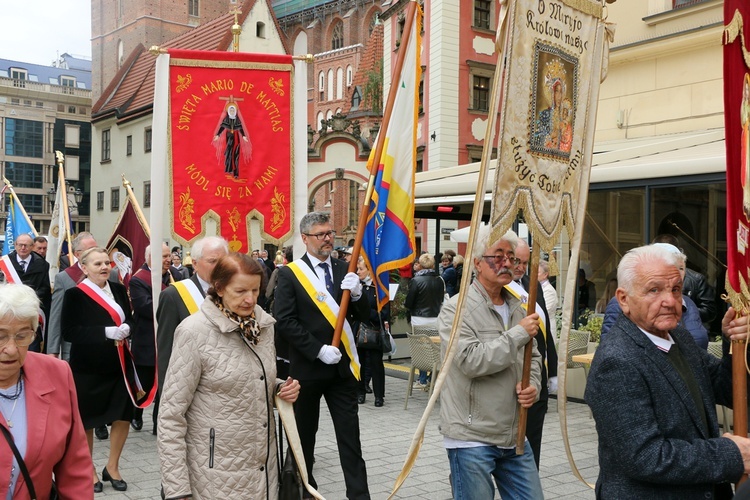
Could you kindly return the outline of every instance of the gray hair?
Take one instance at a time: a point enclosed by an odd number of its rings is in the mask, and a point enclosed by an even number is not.
[[[541,270],[543,274],[549,274],[549,262],[546,260],[540,260],[538,266],[540,270]]]
[[[0,318],[5,322],[9,320],[29,321],[35,331],[39,327],[39,315],[40,301],[33,289],[25,285],[7,283],[0,286]]]
[[[94,253],[101,253],[108,254],[105,248],[99,247],[93,247],[84,251],[81,255],[79,259],[82,265],[86,265],[90,259],[90,255]]]
[[[316,225],[329,224],[330,222],[330,213],[324,212],[311,212],[303,216],[300,222],[300,233],[303,234],[309,233],[312,227]]]
[[[84,231],[79,233],[73,240],[71,244],[72,248],[71,250],[74,254],[79,251],[83,241],[89,239],[95,240],[93,234],[89,232]]]
[[[226,255],[229,251],[228,242],[223,238],[216,236],[208,236],[196,241],[196,243],[192,246],[191,251],[192,258],[195,260],[201,259],[204,252],[210,250],[222,249]]]
[[[648,245],[630,249],[622,258],[618,266],[617,273],[618,286],[628,292],[632,292],[637,276],[638,269],[649,263],[661,263],[667,266],[672,266],[679,270],[679,267],[681,259],[678,255],[658,245]]]
[[[490,242],[492,231],[488,225],[483,224],[478,227],[478,234],[472,256],[475,259],[481,259],[482,257],[490,246],[495,244],[497,242]],[[514,251],[518,243],[519,239],[515,232],[509,229],[498,241],[507,241]]]

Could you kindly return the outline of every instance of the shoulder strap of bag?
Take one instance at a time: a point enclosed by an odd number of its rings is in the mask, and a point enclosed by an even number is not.
[[[32,500],[36,500],[37,498],[35,490],[32,481],[25,463],[18,450],[14,442],[13,438],[8,429],[1,425],[0,426],[0,430],[2,430],[3,434],[9,445],[18,463],[27,486]]]

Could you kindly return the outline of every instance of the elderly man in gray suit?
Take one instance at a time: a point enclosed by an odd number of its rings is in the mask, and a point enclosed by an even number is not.
[[[55,275],[51,304],[46,352],[54,357],[60,357],[69,362],[70,352],[70,343],[62,340],[61,329],[61,319],[63,299],[66,290],[74,287],[83,280],[85,276],[78,262],[77,262]],[[90,232],[81,232],[72,240],[71,249],[76,259],[86,250],[97,246],[97,242]]]
[[[596,486],[596,497],[603,499],[719,499],[732,497],[731,483],[750,471],[750,439],[720,433],[715,408],[716,403],[731,406],[732,393],[731,360],[715,358],[697,346],[689,332],[677,326],[682,312],[682,281],[678,268],[678,257],[664,248],[651,245],[630,250],[619,263],[617,298],[623,312],[596,352],[588,379],[585,399],[592,411],[598,433],[600,474]],[[728,338],[738,340],[747,339],[748,316],[736,317],[731,307],[722,320],[722,333]]]

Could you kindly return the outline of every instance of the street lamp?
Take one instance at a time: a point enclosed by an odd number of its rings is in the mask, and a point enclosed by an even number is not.
[[[72,210],[77,209],[79,204],[82,202],[84,194],[80,189],[73,186],[66,182],[66,186],[67,194],[69,197],[72,193],[75,204],[69,204],[69,208]],[[54,184],[47,192],[48,201],[49,201],[51,209],[54,209],[54,205],[56,201],[56,197],[57,193]]]

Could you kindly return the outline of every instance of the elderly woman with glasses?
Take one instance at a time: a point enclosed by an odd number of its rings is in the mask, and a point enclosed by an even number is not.
[[[47,499],[52,488],[53,474],[60,498],[80,499],[93,498],[91,483],[92,460],[86,442],[86,438],[77,406],[76,390],[68,364],[53,357],[27,351],[34,338],[39,319],[39,299],[31,288],[18,284],[0,284],[0,415],[0,427],[5,437],[0,437],[0,499],[30,498],[32,487],[38,499]],[[25,463],[32,484],[27,482],[12,451],[11,440]]]

